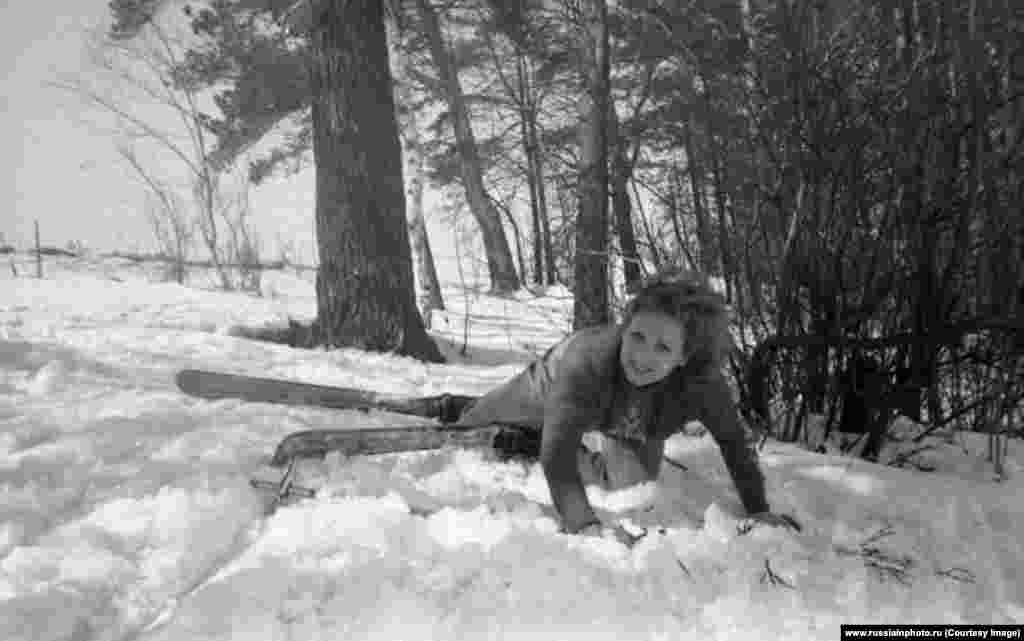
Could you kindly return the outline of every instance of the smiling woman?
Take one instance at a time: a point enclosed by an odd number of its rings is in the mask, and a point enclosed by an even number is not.
[[[565,531],[612,535],[627,544],[632,538],[620,526],[604,527],[592,509],[583,488],[585,481],[613,489],[657,479],[666,439],[692,420],[701,421],[715,438],[747,512],[771,522],[761,473],[720,368],[728,341],[726,308],[723,300],[699,274],[661,274],[649,280],[628,306],[622,324],[583,329],[568,336],[513,379],[479,399],[460,418],[462,424],[515,423],[532,426],[541,431],[540,460]],[[584,431],[601,432],[599,451],[591,452],[581,444]]]
[[[624,331],[620,351],[620,363],[629,382],[638,387],[649,385],[663,379],[675,368],[685,363],[684,344],[684,328],[682,322],[671,316],[658,312],[643,311],[634,314]]]

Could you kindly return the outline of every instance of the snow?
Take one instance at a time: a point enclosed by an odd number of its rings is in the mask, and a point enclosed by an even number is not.
[[[319,495],[264,514],[265,500],[247,484],[284,435],[304,428],[411,423],[410,417],[188,398],[174,389],[173,374],[184,366],[412,394],[482,393],[510,376],[567,330],[571,301],[566,291],[498,298],[445,287],[449,312],[435,315],[432,331],[451,363],[440,365],[355,350],[306,351],[239,338],[235,329],[307,320],[316,313],[311,274],[267,273],[262,298],[215,291],[197,281],[187,287],[157,282],[151,267],[113,260],[47,259],[47,278],[0,276],[0,640],[344,639],[837,639],[841,623],[1019,623],[1024,620],[1024,453],[1019,441],[1009,443],[1006,479],[996,483],[978,438],[942,439],[926,453],[933,472],[883,466],[769,441],[761,458],[774,510],[794,515],[804,526],[800,534],[764,527],[750,529],[713,441],[696,429],[671,439],[668,454],[679,465],[665,465],[659,481],[616,492],[587,489],[600,514],[646,536],[631,550],[611,540],[560,534],[539,466],[494,461],[483,452],[449,450],[307,463],[300,478],[321,481]],[[468,310],[469,355],[459,355]]]

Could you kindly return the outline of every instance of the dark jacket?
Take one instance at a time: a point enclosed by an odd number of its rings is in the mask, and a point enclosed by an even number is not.
[[[763,477],[740,422],[730,391],[721,372],[705,362],[689,362],[658,383],[638,389],[625,380],[619,361],[621,328],[615,325],[579,330],[563,340],[514,378],[479,399],[460,419],[461,424],[500,422],[534,425],[541,430],[541,461],[557,511],[567,531],[574,532],[596,519],[581,483],[577,456],[583,433],[593,430],[644,441],[638,449],[654,479],[657,475],[666,439],[690,421],[699,420],[714,437],[747,512],[768,511]],[[642,434],[623,434],[623,417],[629,404],[639,404],[643,409]]]

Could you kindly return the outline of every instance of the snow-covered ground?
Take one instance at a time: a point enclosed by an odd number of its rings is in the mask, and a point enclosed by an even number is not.
[[[434,333],[452,362],[441,366],[353,350],[306,351],[234,337],[232,329],[311,318],[316,309],[310,275],[266,273],[263,298],[153,282],[153,268],[114,260],[48,259],[46,279],[0,271],[0,640],[259,640],[652,639],[838,639],[840,623],[1019,623],[1024,621],[1024,457],[1020,441],[1010,443],[1007,480],[997,483],[974,442],[944,449],[934,474],[886,467],[769,442],[761,455],[774,510],[793,514],[805,527],[800,535],[763,527],[745,531],[739,503],[713,442],[695,432],[672,439],[669,454],[679,465],[665,465],[659,482],[611,494],[589,489],[601,514],[650,531],[632,550],[608,540],[560,535],[539,466],[497,462],[478,451],[439,451],[314,464],[327,481],[319,497],[280,508],[269,518],[247,480],[288,432],[318,427],[411,422],[408,417],[189,398],[176,391],[172,377],[179,368],[193,367],[421,395],[447,391],[479,394],[505,379],[566,331],[571,303],[566,296],[497,298],[470,294],[468,356],[459,355],[465,314],[463,293],[452,285],[444,291],[451,311],[434,318]]]

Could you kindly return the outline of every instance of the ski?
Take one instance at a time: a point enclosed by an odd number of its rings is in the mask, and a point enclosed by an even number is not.
[[[340,452],[344,457],[374,455],[412,451],[440,449],[446,447],[459,447],[470,448],[490,446],[499,432],[510,427],[498,425],[476,426],[427,425],[385,428],[317,429],[295,432],[286,436],[278,445],[270,461],[270,465],[276,467],[284,466],[294,458],[323,458],[328,452]]]
[[[186,369],[177,373],[175,380],[177,387],[188,395],[209,400],[238,399],[252,402],[323,407],[331,409],[350,409],[365,410],[376,409],[433,418],[445,423],[455,422],[465,407],[476,398],[471,396],[447,394],[425,397],[405,397],[352,388],[319,385],[279,379],[265,378],[193,369]]]
[[[300,460],[321,459],[331,452],[339,452],[343,457],[362,456],[441,449],[446,447],[469,448],[492,448],[503,458],[525,455],[529,452],[539,452],[540,433],[527,427],[505,424],[491,424],[484,426],[427,425],[377,428],[335,429],[319,429],[300,431],[288,435],[278,444],[270,461],[249,480],[253,488],[270,493],[270,503],[265,510],[268,514],[282,504],[300,498],[315,497],[316,489],[302,484],[298,479]]]
[[[175,378],[178,388],[186,394],[209,400],[236,399],[253,402],[324,407],[332,409],[375,409],[435,419],[440,423],[397,427],[347,428],[305,430],[286,435],[278,444],[269,462],[249,480],[253,488],[270,493],[271,502],[267,507],[268,514],[285,501],[316,496],[316,490],[302,484],[299,476],[300,460],[321,459],[331,452],[338,452],[346,457],[441,449],[447,447],[470,448],[493,448],[501,459],[539,456],[540,432],[528,427],[508,424],[454,425],[463,411],[476,397],[447,394],[425,397],[402,397],[353,388],[338,387],[193,369],[179,371]]]

